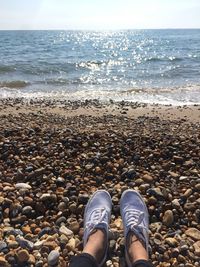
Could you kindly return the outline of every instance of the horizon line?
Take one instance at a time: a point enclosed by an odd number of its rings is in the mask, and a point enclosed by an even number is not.
[[[84,29],[67,29],[61,28],[55,29],[51,28],[47,29],[13,29],[0,29],[0,31],[123,31],[140,30],[200,30],[200,27],[187,27],[189,28],[183,27],[179,27],[175,28],[171,27],[169,27],[164,28],[131,28],[107,29],[86,29],[88,28]]]

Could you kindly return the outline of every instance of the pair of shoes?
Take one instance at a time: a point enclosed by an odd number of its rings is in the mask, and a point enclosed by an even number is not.
[[[134,190],[127,190],[123,192],[120,202],[120,211],[124,227],[125,245],[125,249],[126,259],[128,266],[132,266],[132,265],[128,256],[127,243],[128,235],[132,232],[143,245],[148,253],[148,244],[149,240],[148,233],[149,224],[148,215],[148,211],[146,206],[142,198],[138,192]],[[110,195],[107,191],[103,190],[97,190],[92,196],[86,206],[84,217],[84,237],[83,235],[84,247],[87,242],[89,237],[96,229],[100,229],[105,232],[106,236],[106,247],[104,256],[99,266],[102,266],[106,259],[108,246],[108,233],[112,207],[112,201]]]

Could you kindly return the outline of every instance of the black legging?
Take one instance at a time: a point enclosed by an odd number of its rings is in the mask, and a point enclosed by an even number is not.
[[[86,253],[83,253],[79,255],[74,257],[73,258],[70,263],[69,267],[98,267],[98,265],[96,261],[91,255]],[[131,266],[134,267],[153,267],[153,266],[149,261],[143,260],[138,260]]]

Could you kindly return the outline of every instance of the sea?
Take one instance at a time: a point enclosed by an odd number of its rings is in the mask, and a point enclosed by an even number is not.
[[[200,104],[200,29],[167,29],[163,30],[131,30],[109,31],[67,31],[63,30],[57,31],[0,31],[0,98],[12,98],[21,97],[29,99],[36,98],[47,98],[73,100],[97,99],[101,101],[119,101],[123,100],[135,102],[180,105]]]

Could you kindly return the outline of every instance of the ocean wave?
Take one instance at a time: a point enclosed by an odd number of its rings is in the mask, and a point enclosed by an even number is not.
[[[30,86],[30,83],[26,81],[22,81],[19,80],[15,81],[6,81],[0,82],[0,88],[4,88],[15,89],[27,87],[29,84]]]
[[[2,65],[0,65],[0,73],[3,73],[12,72],[16,70],[16,68],[12,66]]]
[[[179,62],[185,59],[183,58],[171,56],[169,57],[154,57],[146,58],[145,61],[150,62],[157,62],[168,61],[172,62],[171,61],[175,62]]]

